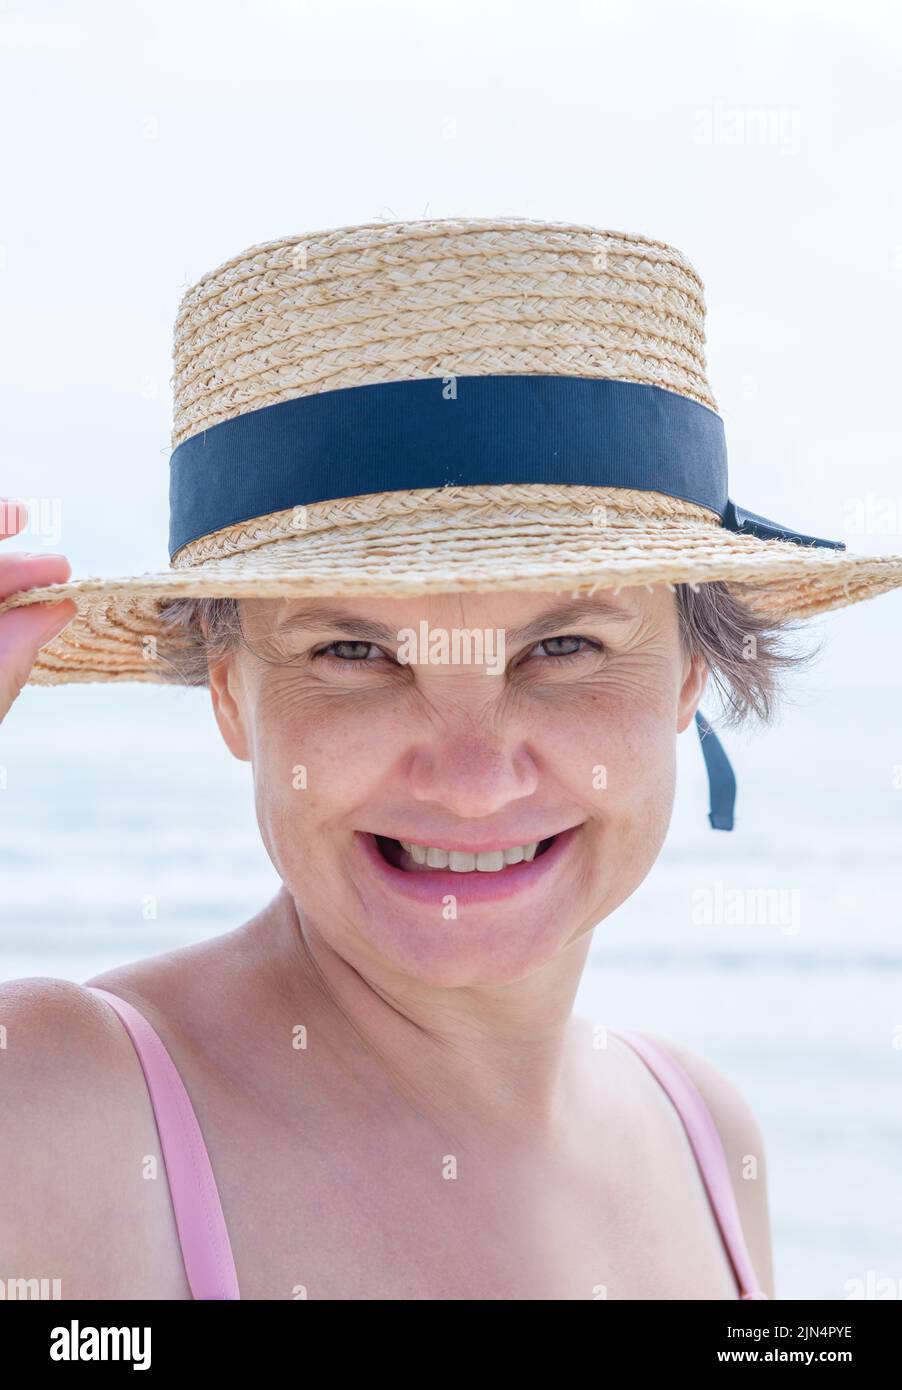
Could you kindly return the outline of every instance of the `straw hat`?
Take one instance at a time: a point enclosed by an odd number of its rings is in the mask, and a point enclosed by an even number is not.
[[[253,246],[204,276],[183,295],[175,324],[169,570],[117,578],[86,578],[18,592],[0,608],[74,597],[80,610],[63,632],[40,651],[29,683],[174,679],[156,651],[161,603],[184,596],[412,595],[457,590],[582,590],[642,584],[724,581],[755,608],[780,617],[806,616],[847,605],[902,585],[902,558],[849,555],[841,542],[801,534],[740,508],[729,498],[723,425],[706,376],[703,284],[683,254],[662,241],[584,226],[516,218],[462,218],[367,224],[289,237]]]

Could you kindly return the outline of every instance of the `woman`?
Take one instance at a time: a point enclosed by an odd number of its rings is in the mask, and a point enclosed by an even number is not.
[[[208,684],[215,718],[230,752],[252,764],[258,825],[283,886],[251,921],[212,940],[113,970],[82,984],[25,979],[2,987],[4,1107],[1,1274],[54,1273],[68,1298],[729,1299],[774,1296],[762,1137],[750,1108],[728,1079],[696,1052],[653,1035],[596,1027],[571,1012],[593,931],[645,880],[665,839],[674,797],[675,737],[695,719],[709,675],[736,719],[769,713],[779,671],[797,659],[778,647],[788,621],[902,584],[900,557],[863,558],[742,511],[728,499],[720,422],[704,377],[702,284],[679,252],[657,241],[553,223],[475,219],[353,227],[257,246],[205,277],[184,296],[177,323],[169,572],[70,584],[63,557],[4,557],[0,564],[4,712],[26,680],[129,679]],[[713,760],[712,826],[731,824],[729,794]]]

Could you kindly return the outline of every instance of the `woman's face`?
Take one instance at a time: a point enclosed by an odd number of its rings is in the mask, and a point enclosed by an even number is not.
[[[252,761],[258,819],[268,852],[297,907],[299,918],[353,964],[371,963],[437,985],[489,984],[517,979],[548,962],[622,903],[644,879],[659,853],[671,817],[675,782],[675,735],[690,724],[704,687],[705,668],[682,652],[674,594],[660,587],[598,592],[594,597],[509,593],[426,596],[407,599],[253,600],[240,603],[247,646],[212,666],[211,686],[216,719],[233,754]]]

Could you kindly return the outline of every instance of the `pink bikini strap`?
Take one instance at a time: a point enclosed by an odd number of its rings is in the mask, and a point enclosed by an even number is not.
[[[93,994],[105,999],[119,1016],[135,1048],[145,1076],[159,1134],[187,1278],[194,1299],[240,1300],[236,1269],[211,1163],[191,1101],[168,1051],[151,1025],[135,1007],[113,993],[95,986],[86,986]],[[745,1242],[723,1145],[710,1112],[697,1088],[681,1064],[659,1044],[635,1030],[607,1029],[633,1048],[657,1078],[678,1111],[694,1153],[739,1284],[742,1299],[767,1299],[768,1295],[760,1289]]]
[[[632,1046],[659,1081],[678,1111],[697,1161],[739,1285],[741,1299],[768,1299],[767,1295],[760,1287],[747,1249],[726,1156],[720,1136],[710,1112],[697,1087],[682,1065],[662,1046],[642,1033],[609,1027],[607,1031],[616,1035]]]
[[[237,1275],[216,1183],[203,1137],[191,1101],[172,1059],[153,1027],[133,1005],[108,991],[94,986],[86,986],[94,994],[105,999],[119,1016],[135,1048],[145,1076],[159,1134],[188,1283],[195,1299],[220,1300],[240,1300]]]

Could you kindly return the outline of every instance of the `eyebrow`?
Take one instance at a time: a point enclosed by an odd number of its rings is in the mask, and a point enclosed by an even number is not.
[[[550,609],[522,627],[509,629],[506,637],[515,644],[537,640],[553,628],[559,630],[577,622],[592,619],[628,623],[636,621],[637,614],[612,602],[597,598],[573,600]]]
[[[634,622],[637,616],[634,612],[601,598],[571,600],[548,610],[523,626],[506,630],[506,638],[515,644],[537,640],[551,629],[561,629],[572,623],[590,619],[620,622]],[[277,632],[300,630],[330,629],[375,642],[390,642],[398,640],[398,625],[390,625],[359,617],[351,612],[320,604],[310,604],[293,613],[277,626]]]
[[[319,604],[310,604],[295,612],[276,625],[276,631],[281,633],[297,629],[306,630],[325,629],[344,632],[353,636],[365,637],[373,641],[393,641],[397,639],[398,627],[365,619],[347,611]]]

